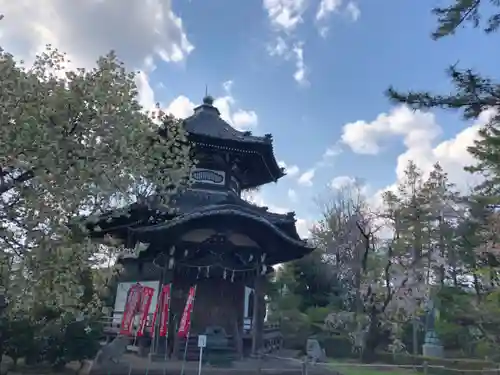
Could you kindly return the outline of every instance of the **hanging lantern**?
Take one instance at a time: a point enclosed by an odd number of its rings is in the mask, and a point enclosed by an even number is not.
[[[261,275],[265,275],[267,270],[267,266],[266,265],[262,265],[261,270]]]
[[[206,277],[208,278],[210,275],[210,266],[207,266],[206,271]]]
[[[187,257],[188,255],[188,251],[186,248],[184,251],[184,257]]]
[[[173,256],[175,253],[175,246],[172,246],[169,251],[170,256]]]
[[[253,259],[253,254],[250,254],[248,260],[250,263]]]
[[[233,269],[231,277],[231,282],[234,282],[235,275],[235,271]]]

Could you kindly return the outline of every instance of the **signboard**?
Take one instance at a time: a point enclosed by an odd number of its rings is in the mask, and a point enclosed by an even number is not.
[[[200,348],[204,348],[206,347],[207,337],[206,335],[199,335],[198,338],[198,347]]]
[[[140,303],[141,305],[142,291],[143,287],[139,284],[134,284],[129,290],[127,294],[127,299],[124,312],[122,318],[120,329],[120,335],[131,335],[133,330],[133,324],[139,308]]]
[[[199,356],[198,375],[201,375],[202,365],[203,359],[203,353],[204,349],[206,346],[207,336],[205,335],[199,335],[198,338]]]
[[[133,285],[137,284],[137,282],[122,282],[118,284],[116,294],[114,307],[113,312],[113,325],[120,324],[125,307],[127,299],[128,292]],[[153,314],[157,303],[158,292],[160,284],[160,281],[138,281],[142,286],[146,286],[155,289],[155,293],[153,295],[149,311],[149,314]]]
[[[222,186],[225,184],[225,172],[208,169],[195,168],[191,173],[191,177],[194,182],[204,183]]]
[[[153,296],[151,304],[149,313],[154,313],[157,301],[157,297],[159,289],[160,283],[159,281],[138,281],[136,282],[122,282],[118,283],[116,297],[115,296],[114,312],[120,312],[120,313],[124,311],[128,292],[130,288],[138,282],[143,286],[149,287],[155,289],[155,292]]]

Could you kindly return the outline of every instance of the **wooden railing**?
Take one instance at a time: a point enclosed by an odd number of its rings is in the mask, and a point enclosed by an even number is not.
[[[262,352],[267,353],[278,350],[282,344],[282,337],[279,323],[274,323],[266,322],[265,321],[262,334],[263,344]],[[114,316],[103,317],[101,320],[105,337],[105,341],[107,342],[119,333],[121,321],[121,316],[120,315],[113,317]],[[252,339],[251,325],[250,321],[250,325],[245,327],[243,339],[248,340]],[[152,319],[152,314],[149,314],[145,332],[147,337],[150,330]],[[138,329],[138,320],[136,320],[134,324],[134,329]],[[136,351],[136,347],[131,345],[129,350]],[[197,340],[197,336],[193,335],[192,338],[193,342]],[[232,341],[232,336],[230,336],[230,337]]]
[[[101,321],[105,330],[114,331],[119,331],[120,326],[121,322],[121,313],[120,315],[103,317]],[[275,322],[264,322],[263,333],[274,332],[280,332],[280,324]],[[252,326],[252,322],[247,320],[244,324],[244,330],[250,333]],[[151,327],[153,314],[148,314],[148,320],[146,324],[146,330]],[[138,319],[134,323],[134,329],[138,328]]]
[[[101,322],[103,326],[105,332],[110,333],[115,333],[119,332],[121,323],[121,313],[120,315],[103,317],[101,320]],[[146,323],[146,327],[145,331],[149,332],[149,328],[151,327],[153,314],[149,314],[148,319]],[[137,317],[133,324],[133,328],[134,330],[138,328],[138,320]]]

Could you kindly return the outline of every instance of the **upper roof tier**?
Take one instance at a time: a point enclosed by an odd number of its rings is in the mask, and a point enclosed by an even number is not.
[[[273,139],[271,133],[263,136],[254,136],[250,131],[238,131],[221,118],[219,110],[213,105],[214,99],[207,95],[203,100],[203,104],[195,108],[193,114],[184,120],[184,126],[190,140],[198,150],[204,149],[205,151],[230,153],[233,157],[232,164],[241,171],[241,188],[245,189],[257,187],[270,182],[274,182],[285,175],[284,169],[279,166],[273,151]]]

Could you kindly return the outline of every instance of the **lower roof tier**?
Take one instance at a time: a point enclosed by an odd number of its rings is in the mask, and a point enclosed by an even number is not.
[[[254,247],[256,251],[266,252],[266,264],[272,265],[300,258],[309,253],[314,249],[307,241],[301,239],[296,232],[294,213],[280,214],[268,212],[266,208],[256,206],[243,200],[231,192],[219,192],[194,189],[190,189],[173,202],[174,211],[163,206],[145,205],[133,205],[124,210],[104,215],[96,221],[88,222],[87,227],[91,232],[92,237],[97,238],[107,235],[120,239],[129,247],[133,247],[138,243],[147,244],[147,248],[140,257],[154,256],[158,251],[168,251],[168,247],[193,242],[193,234],[205,232],[206,241],[214,236],[237,239],[231,242],[234,248],[244,247],[248,250]],[[203,241],[199,237],[196,241]]]

